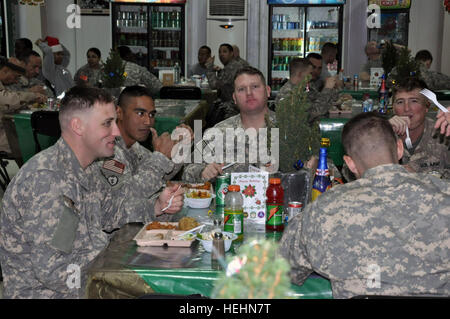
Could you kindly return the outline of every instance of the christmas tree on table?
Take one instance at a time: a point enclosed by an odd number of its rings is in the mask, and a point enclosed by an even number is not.
[[[109,56],[104,64],[103,85],[106,88],[119,88],[123,85],[126,78],[125,68],[125,64],[116,50],[111,49]]]
[[[239,255],[232,258],[228,258],[228,265],[227,272],[220,277],[212,293],[212,298],[229,299],[263,299],[286,298],[290,298],[290,280],[288,274],[290,267],[287,261],[277,254],[278,244],[267,240],[254,240],[240,247],[239,251]]]

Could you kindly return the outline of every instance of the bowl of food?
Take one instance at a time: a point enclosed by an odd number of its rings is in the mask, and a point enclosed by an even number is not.
[[[203,247],[206,251],[210,253],[212,250],[212,244],[215,231],[209,231],[211,232],[199,233],[198,232],[196,239],[200,241],[201,242]],[[230,248],[233,240],[237,239],[237,235],[233,233],[226,232],[222,232],[223,235],[225,252],[227,252]]]
[[[206,208],[210,206],[212,199],[216,196],[207,190],[192,190],[185,193],[185,201],[186,205],[192,208]]]

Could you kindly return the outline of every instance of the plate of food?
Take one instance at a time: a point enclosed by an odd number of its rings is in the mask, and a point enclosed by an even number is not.
[[[196,230],[190,232],[186,232],[192,229],[201,226],[193,217],[182,217],[179,222],[162,222],[154,221],[144,226],[134,238],[138,246],[164,246],[164,245],[176,247],[190,247],[196,237]]]

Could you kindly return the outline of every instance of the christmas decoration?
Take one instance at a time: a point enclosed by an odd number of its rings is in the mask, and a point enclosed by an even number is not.
[[[446,11],[450,13],[450,0],[444,0],[444,7]]]
[[[387,41],[382,53],[382,66],[384,70],[385,74],[389,74],[394,67],[397,63],[398,58],[398,54],[397,50],[391,41]]]
[[[121,58],[118,52],[112,49],[111,50],[109,56],[106,61],[104,65],[103,83],[103,87],[108,88],[120,88],[123,84],[127,75],[125,71],[125,64]]]
[[[310,106],[306,89],[310,77],[309,75],[296,87],[294,87],[289,96],[279,102],[276,109],[276,123],[271,123],[267,116],[266,123],[269,133],[271,127],[275,127],[279,128],[279,171],[285,173],[290,172],[294,170],[293,166],[298,160],[307,161],[314,155],[318,154],[320,146],[320,133],[318,120],[311,124],[307,121],[309,116],[308,109]],[[270,137],[267,139],[270,141]]]
[[[220,276],[212,294],[212,298],[229,299],[284,299],[291,297],[290,284],[290,280],[288,274],[290,267],[287,261],[279,255],[277,251],[278,247],[276,243],[266,240],[253,240],[239,248],[239,254],[234,257],[227,257],[228,265],[225,273]]]
[[[421,78],[420,66],[420,62],[416,61],[411,55],[411,52],[405,47],[398,50],[397,62],[395,66],[390,73],[388,77],[387,83],[386,83],[388,87],[392,87],[401,80],[410,77],[414,77]]]

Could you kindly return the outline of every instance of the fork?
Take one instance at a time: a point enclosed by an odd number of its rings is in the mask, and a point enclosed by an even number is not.
[[[406,145],[408,149],[412,149],[413,147],[409,134],[409,130],[407,126],[406,129],[406,134],[407,136],[405,140]]]
[[[427,89],[424,89],[419,92],[430,100],[444,113],[449,112],[446,108],[437,101],[436,94],[433,92]]]
[[[170,208],[170,207],[172,203],[172,201],[177,191],[180,189],[181,185],[182,184],[180,184],[176,191],[174,193],[169,200],[168,204],[169,205],[161,210],[163,212],[169,208]]]

